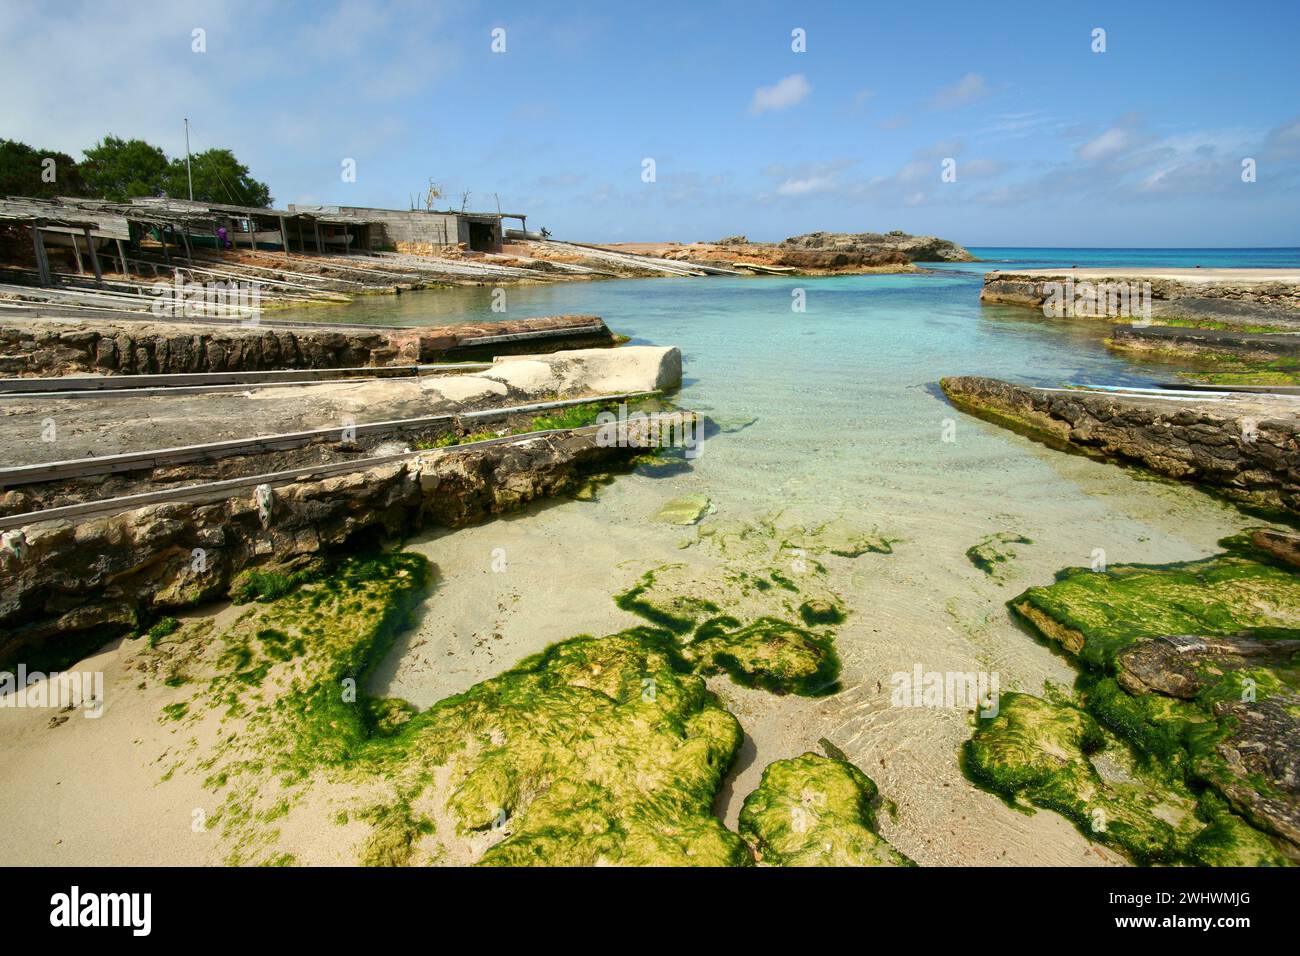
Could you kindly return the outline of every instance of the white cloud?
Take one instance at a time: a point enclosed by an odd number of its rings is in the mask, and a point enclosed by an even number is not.
[[[756,115],[767,111],[788,109],[803,101],[811,92],[811,85],[803,74],[795,74],[782,78],[774,86],[760,87],[754,93],[750,108],[750,112]]]
[[[778,195],[787,196],[797,196],[829,191],[835,187],[836,181],[834,175],[815,175],[800,179],[788,179],[779,184],[775,190]]]
[[[1080,146],[1076,151],[1079,158],[1089,162],[1103,161],[1117,157],[1133,148],[1139,142],[1133,130],[1120,127],[1112,127]]]
[[[959,107],[983,98],[990,94],[991,90],[985,77],[978,73],[968,73],[954,84],[939,91],[931,100],[929,105],[933,109],[941,110]]]

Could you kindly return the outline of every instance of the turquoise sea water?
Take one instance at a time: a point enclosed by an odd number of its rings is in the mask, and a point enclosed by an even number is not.
[[[1017,266],[1023,268],[1039,268],[1076,265],[1081,268],[1165,267],[1188,268],[1300,268],[1300,248],[1163,249],[1159,248],[1115,249],[1099,248],[1027,248],[973,247],[969,250],[982,261],[961,266],[976,271]]]

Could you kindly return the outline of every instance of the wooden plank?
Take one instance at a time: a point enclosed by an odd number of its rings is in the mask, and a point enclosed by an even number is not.
[[[98,287],[103,288],[103,274],[95,245],[95,241],[91,236],[90,230],[87,226],[85,230],[85,236],[92,265]]]
[[[52,282],[48,262],[46,257],[40,228],[33,224],[30,228],[33,239],[34,249],[41,286],[50,286]]]
[[[77,235],[74,233],[69,236],[71,242],[78,273],[83,275],[85,272],[84,267],[79,248]]]
[[[456,347],[475,347],[523,340],[559,337],[580,333],[594,334],[601,332],[601,326],[593,325],[570,327],[559,329],[550,329],[462,339],[458,340]]]
[[[207,392],[240,391],[257,388],[296,387],[326,384],[369,382],[377,379],[416,378],[426,374],[453,375],[486,370],[495,367],[490,363],[464,363],[455,367],[441,368],[433,372],[426,371],[424,366],[412,366],[319,370],[282,370],[252,373],[203,373],[151,375],[118,375],[83,377],[0,380],[0,401],[7,399],[22,401],[37,399],[104,397],[136,398],[153,395],[201,394]]]
[[[130,274],[127,262],[126,252],[121,239],[115,240],[121,268],[123,274],[129,277]]]

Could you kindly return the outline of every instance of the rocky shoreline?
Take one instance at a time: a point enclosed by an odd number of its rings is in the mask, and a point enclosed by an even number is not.
[[[1108,318],[1134,316],[1152,319],[1221,324],[1230,327],[1272,326],[1288,330],[1300,330],[1300,272],[1241,269],[1036,269],[1009,271],[994,270],[985,274],[980,301],[1038,308],[1055,305],[1068,315]],[[1106,289],[1126,288],[1128,308],[1116,310],[1106,308]],[[1144,315],[1133,303],[1149,303],[1149,315]]]
[[[959,408],[977,416],[1086,453],[1139,464],[1164,477],[1196,483],[1245,504],[1300,515],[1300,419],[1295,403],[1278,396],[1238,394],[1227,400],[1209,396],[1202,400],[1172,395],[1168,397],[1070,389],[1033,388],[987,378],[965,376],[941,379],[943,393]]]
[[[975,259],[968,251],[951,241],[932,236],[915,236],[899,231],[887,233],[844,233],[816,232],[787,238],[779,243],[750,242],[745,236],[726,237],[715,242],[630,244],[623,247],[651,253],[664,259],[694,262],[756,274],[825,275],[917,271],[916,262],[967,262]]]

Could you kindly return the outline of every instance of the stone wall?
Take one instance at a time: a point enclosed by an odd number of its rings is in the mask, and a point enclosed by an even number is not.
[[[44,376],[103,373],[147,374],[339,368],[414,364],[454,358],[612,345],[616,341],[600,318],[593,316],[552,316],[487,323],[471,323],[404,330],[320,329],[117,320],[112,322],[63,320],[48,318],[8,318],[0,326],[0,374]],[[563,336],[498,343],[481,350],[464,344],[469,338],[580,327],[583,331]]]

